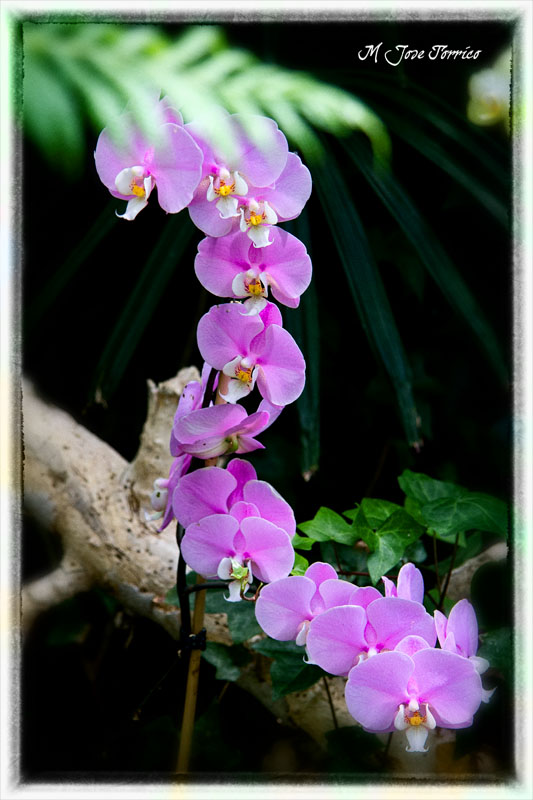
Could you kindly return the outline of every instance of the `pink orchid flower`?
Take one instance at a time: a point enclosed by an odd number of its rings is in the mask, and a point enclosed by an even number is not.
[[[419,569],[412,563],[407,563],[400,568],[398,575],[396,587],[392,581],[384,575],[381,579],[385,587],[385,596],[391,596],[411,600],[422,603],[424,595],[424,583],[422,575]]]
[[[434,647],[436,636],[434,621],[421,604],[410,600],[392,597],[383,597],[372,587],[361,587],[353,593],[349,604],[329,609],[314,619],[310,624],[306,645],[310,661],[317,664],[330,674],[346,675],[354,665],[385,650],[393,650],[406,636],[415,636],[425,641],[427,647]]]
[[[412,752],[424,752],[428,731],[438,726],[445,728],[463,728],[471,725],[482,698],[481,682],[479,675],[469,661],[449,651],[424,648],[410,655],[398,651],[382,653],[353,667],[349,674],[344,696],[350,713],[368,732],[384,732],[396,730],[405,730],[408,742],[407,751]]]
[[[455,604],[451,610],[448,619],[442,612],[435,610],[434,615],[436,630],[441,649],[455,653],[469,660],[480,675],[484,673],[490,666],[489,661],[476,655],[478,647],[478,627],[476,615],[473,607],[467,599],[462,599]],[[482,701],[487,703],[494,691],[482,689]]]
[[[232,459],[226,469],[215,467],[206,467],[184,476],[175,488],[172,501],[175,515],[185,528],[204,517],[216,514],[229,514],[240,520],[244,509],[249,515],[260,517],[267,520],[285,531],[291,539],[296,529],[295,517],[291,507],[271,485],[264,481],[257,480],[256,472],[250,463],[241,459]]]
[[[181,552],[187,564],[198,573],[207,577],[217,575],[223,579],[229,579],[229,600],[233,602],[240,600],[254,576],[265,583],[288,576],[294,562],[294,552],[290,538],[286,531],[263,518],[249,514],[250,510],[247,503],[239,502],[230,514],[217,514],[205,517],[198,522],[191,523],[187,528],[181,544]]]
[[[186,454],[175,458],[170,468],[168,479],[159,478],[154,481],[154,490],[151,496],[150,500],[153,513],[149,514],[145,512],[146,521],[155,521],[162,518],[161,527],[160,525],[159,532],[165,529],[168,525],[175,517],[172,504],[172,499],[174,491],[182,477],[188,472],[192,458],[192,456]]]
[[[119,123],[123,130],[123,144],[114,143],[107,128],[100,133],[95,152],[96,169],[101,180],[113,196],[128,201],[126,211],[118,217],[132,221],[146,206],[152,191],[157,188],[159,205],[168,213],[177,213],[190,203],[202,174],[203,153],[184,127],[181,114],[169,107],[165,99],[155,105],[154,112],[162,121],[153,140],[148,141],[137,126],[131,113],[127,112],[122,115]]]
[[[272,232],[272,247],[256,249],[249,239],[238,232],[219,238],[206,237],[199,244],[195,264],[195,272],[202,285],[209,291],[219,297],[246,298],[245,305],[251,313],[257,313],[266,306],[269,286],[276,301],[295,309],[299,304],[300,295],[306,290],[311,280],[312,268],[310,259],[302,242],[282,229],[274,228]]]
[[[255,413],[249,415],[241,405],[235,404],[219,405],[198,409],[180,417],[174,424],[172,435],[174,445],[179,453],[188,453],[198,458],[208,459],[231,453],[241,454],[264,448],[264,446],[254,438],[270,426],[282,411],[284,407],[274,406],[264,399]]]
[[[311,620],[329,608],[348,603],[356,587],[347,581],[339,579],[333,567],[323,562],[315,562],[308,568],[303,576],[290,576],[271,583],[263,588],[255,605],[256,618],[260,626],[271,638],[281,641],[295,640],[297,645],[304,645]]]
[[[226,114],[225,119],[231,132],[234,152],[228,155],[214,141],[213,133],[203,128],[196,122],[185,126],[203,151],[204,161],[202,180],[189,207],[189,212],[194,224],[208,236],[216,237],[225,236],[238,227],[249,236],[255,247],[265,247],[272,243],[268,237],[270,227],[278,222],[295,218],[301,211],[311,192],[311,175],[297,155],[289,152],[286,138],[272,119],[255,115]]]
[[[275,304],[269,303],[259,314],[251,315],[243,314],[242,307],[238,302],[213,306],[200,320],[197,333],[198,347],[205,361],[231,378],[227,393],[222,397],[231,404],[250,393],[256,382],[261,395],[271,403],[278,406],[285,406],[297,399],[303,390],[305,382],[305,361],[296,343],[290,334],[281,327],[281,315]]]

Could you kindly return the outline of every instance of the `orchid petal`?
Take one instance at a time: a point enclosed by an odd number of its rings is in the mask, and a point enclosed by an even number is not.
[[[268,521],[257,517],[248,517],[239,524],[246,541],[246,548],[244,556],[250,558],[254,569],[254,573],[261,582],[270,582],[288,576],[294,562],[294,551],[289,536],[285,531]]]
[[[331,674],[340,675],[347,675],[359,654],[366,650],[366,642],[364,638],[364,629],[366,622],[366,616],[362,607],[345,605],[332,608],[315,617],[310,625],[306,645],[310,659]]]
[[[418,689],[418,696],[421,702],[427,702],[431,707],[438,724],[442,727],[447,727],[468,722],[480,705],[482,692],[480,676],[469,660],[448,651],[429,648],[414,653],[412,659],[415,664],[414,678]]]
[[[310,172],[302,163],[300,157],[293,153],[289,153],[284,170],[273,187],[269,187],[256,193],[256,197],[271,204],[276,211],[280,221],[285,221],[296,218],[301,212],[311,193],[312,183]]]
[[[370,603],[366,610],[368,621],[376,632],[376,648],[381,649],[393,649],[405,636],[412,635],[420,636],[427,641],[431,648],[436,642],[436,633],[433,618],[427,613],[422,605],[413,601],[391,597],[383,597]]]
[[[198,573],[206,577],[216,575],[222,559],[235,555],[235,550],[233,545],[235,536],[239,529],[239,523],[232,516],[225,514],[216,514],[202,518],[199,522],[194,522],[187,527],[181,543],[181,552],[187,564]]]
[[[227,500],[236,487],[237,481],[228,470],[221,469],[213,466],[204,468],[184,476],[179,482],[174,492],[172,502],[175,515],[184,527],[200,520],[206,516],[214,514],[226,514],[228,509]]]
[[[276,405],[287,405],[297,399],[303,390],[305,382],[305,361],[298,346],[291,335],[284,329],[276,325],[270,325],[252,341],[251,346],[256,353],[256,364],[260,367],[258,372],[257,383],[261,395]]]
[[[388,730],[394,724],[399,704],[408,704],[407,684],[414,670],[413,659],[401,652],[385,652],[360,663],[351,669],[345,691],[346,704],[351,715],[367,730],[376,732]]]
[[[291,576],[273,582],[262,588],[259,597],[256,602],[255,611],[257,620],[262,629],[272,638],[282,641],[294,640],[297,636],[300,625],[306,620],[310,620],[312,616],[310,606],[311,599],[316,589],[315,583],[305,576]]]
[[[260,516],[282,529],[292,538],[296,530],[296,524],[294,514],[292,508],[274,488],[268,482],[256,480],[252,480],[247,482],[243,488],[243,497],[246,502],[254,503],[258,508],[260,512]]]

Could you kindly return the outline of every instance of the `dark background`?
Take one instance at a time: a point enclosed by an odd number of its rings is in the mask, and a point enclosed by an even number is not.
[[[338,159],[373,250],[413,372],[415,399],[422,418],[423,447],[418,454],[407,444],[388,375],[370,348],[354,308],[323,211],[315,192],[307,205],[315,283],[319,304],[321,377],[320,398],[321,447],[319,469],[308,483],[301,477],[299,419],[293,405],[261,439],[268,449],[250,456],[261,478],[272,482],[294,507],[298,522],[312,518],[321,504],[341,511],[368,495],[403,502],[396,478],[406,468],[509,499],[511,386],[501,384],[464,321],[455,314],[393,219],[332,137],[327,137]],[[23,367],[41,392],[130,459],[135,455],[146,411],[146,380],[164,381],[189,364],[201,365],[193,334],[198,321],[214,300],[198,285],[192,268],[200,231],[184,253],[118,387],[104,407],[93,399],[96,367],[117,316],[168,220],[155,201],[131,224],[118,219],[44,316],[34,323],[31,312],[36,300],[108,203],[111,216],[116,206],[96,175],[92,154],[97,137],[87,128],[87,157],[82,179],[73,183],[50,167],[29,140],[23,142]],[[172,769],[182,682],[178,666],[153,694],[139,719],[133,718],[137,707],[173,662],[175,646],[163,630],[124,614],[113,599],[96,590],[51,611],[38,621],[26,645],[23,675],[24,704],[23,757],[28,776],[47,771],[155,771]],[[511,25],[493,22],[372,23],[356,22],[239,24],[224,26],[230,42],[251,50],[265,61],[309,72],[354,93],[387,121],[387,112],[401,113],[401,99],[413,83],[464,116],[468,95],[469,74],[490,64],[511,39]],[[497,334],[511,365],[511,238],[461,186],[402,139],[393,135],[393,170],[473,292]],[[329,768],[310,740],[282,727],[233,684],[213,712],[211,702],[222,691],[211,666],[204,663],[199,708],[205,730],[236,737],[241,755],[221,764],[216,737],[195,763],[196,769],[262,772],[281,766],[300,774]],[[401,42],[427,51],[434,43],[483,51],[477,61],[408,61],[397,67],[357,59],[357,50],[383,41],[381,52]],[[53,537],[28,523],[24,536],[24,578],[40,575],[59,561],[60,547]],[[501,198],[510,210],[511,149],[503,126],[482,132],[510,178]],[[503,735],[482,724],[484,742],[493,754],[500,749],[500,769],[508,767],[509,745],[501,757]],[[245,707],[244,726],[229,722],[226,708]],[[489,186],[493,178],[477,161],[467,167]],[[268,758],[285,741],[286,761]],[[378,84],[392,88],[396,100],[388,103]],[[179,33],[181,26],[168,26],[167,31]],[[282,307],[284,321],[292,313]]]

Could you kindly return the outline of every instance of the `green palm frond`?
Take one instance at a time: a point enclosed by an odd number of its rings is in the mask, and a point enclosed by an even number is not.
[[[374,112],[350,93],[321,82],[305,73],[264,64],[249,51],[228,46],[222,29],[215,26],[191,26],[178,38],[172,39],[153,26],[91,24],[41,24],[26,22],[24,26],[24,113],[28,132],[51,161],[71,174],[79,167],[86,145],[79,120],[82,108],[97,134],[128,106],[143,130],[149,132],[154,95],[160,91],[169,97],[187,121],[207,117],[211,120],[221,105],[231,112],[266,114],[276,119],[293,145],[312,161],[321,155],[321,148],[314,129],[342,136],[358,128],[366,133],[376,154],[386,159],[390,151],[390,143],[386,128]],[[224,136],[224,119],[218,116],[214,127]],[[51,104],[43,117],[43,97],[50,98]]]

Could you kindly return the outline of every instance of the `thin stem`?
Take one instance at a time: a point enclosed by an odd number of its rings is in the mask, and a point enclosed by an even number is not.
[[[178,522],[176,530],[176,538],[179,550],[179,555],[177,568],[176,587],[180,606],[181,620],[181,630],[186,637],[191,633],[191,621],[189,601],[188,597],[186,579],[186,563],[181,552],[181,543],[184,533],[184,527]]]
[[[455,539],[453,552],[451,558],[450,565],[443,588],[439,599],[438,610],[443,611],[444,602],[454,565],[457,553],[458,545],[459,532],[457,532]]]
[[[185,591],[187,595],[204,590],[210,589],[221,588],[227,588],[229,582],[225,581],[206,581],[203,583],[199,583],[192,585],[188,586]]]
[[[202,404],[202,408],[207,408],[212,398],[214,381],[216,380],[217,371],[211,368],[208,378]]]
[[[185,702],[180,739],[177,768],[177,772],[188,772],[192,743],[198,688],[201,658],[202,652],[198,649],[193,649],[190,655]],[[195,594],[195,603],[192,627],[192,634],[198,634],[203,626],[206,594],[202,590]],[[203,583],[204,579],[197,575],[197,584]]]
[[[338,729],[339,727],[331,695],[329,687],[326,676],[324,674],[323,680],[327,695],[328,700],[330,707],[334,725],[335,729]]]

